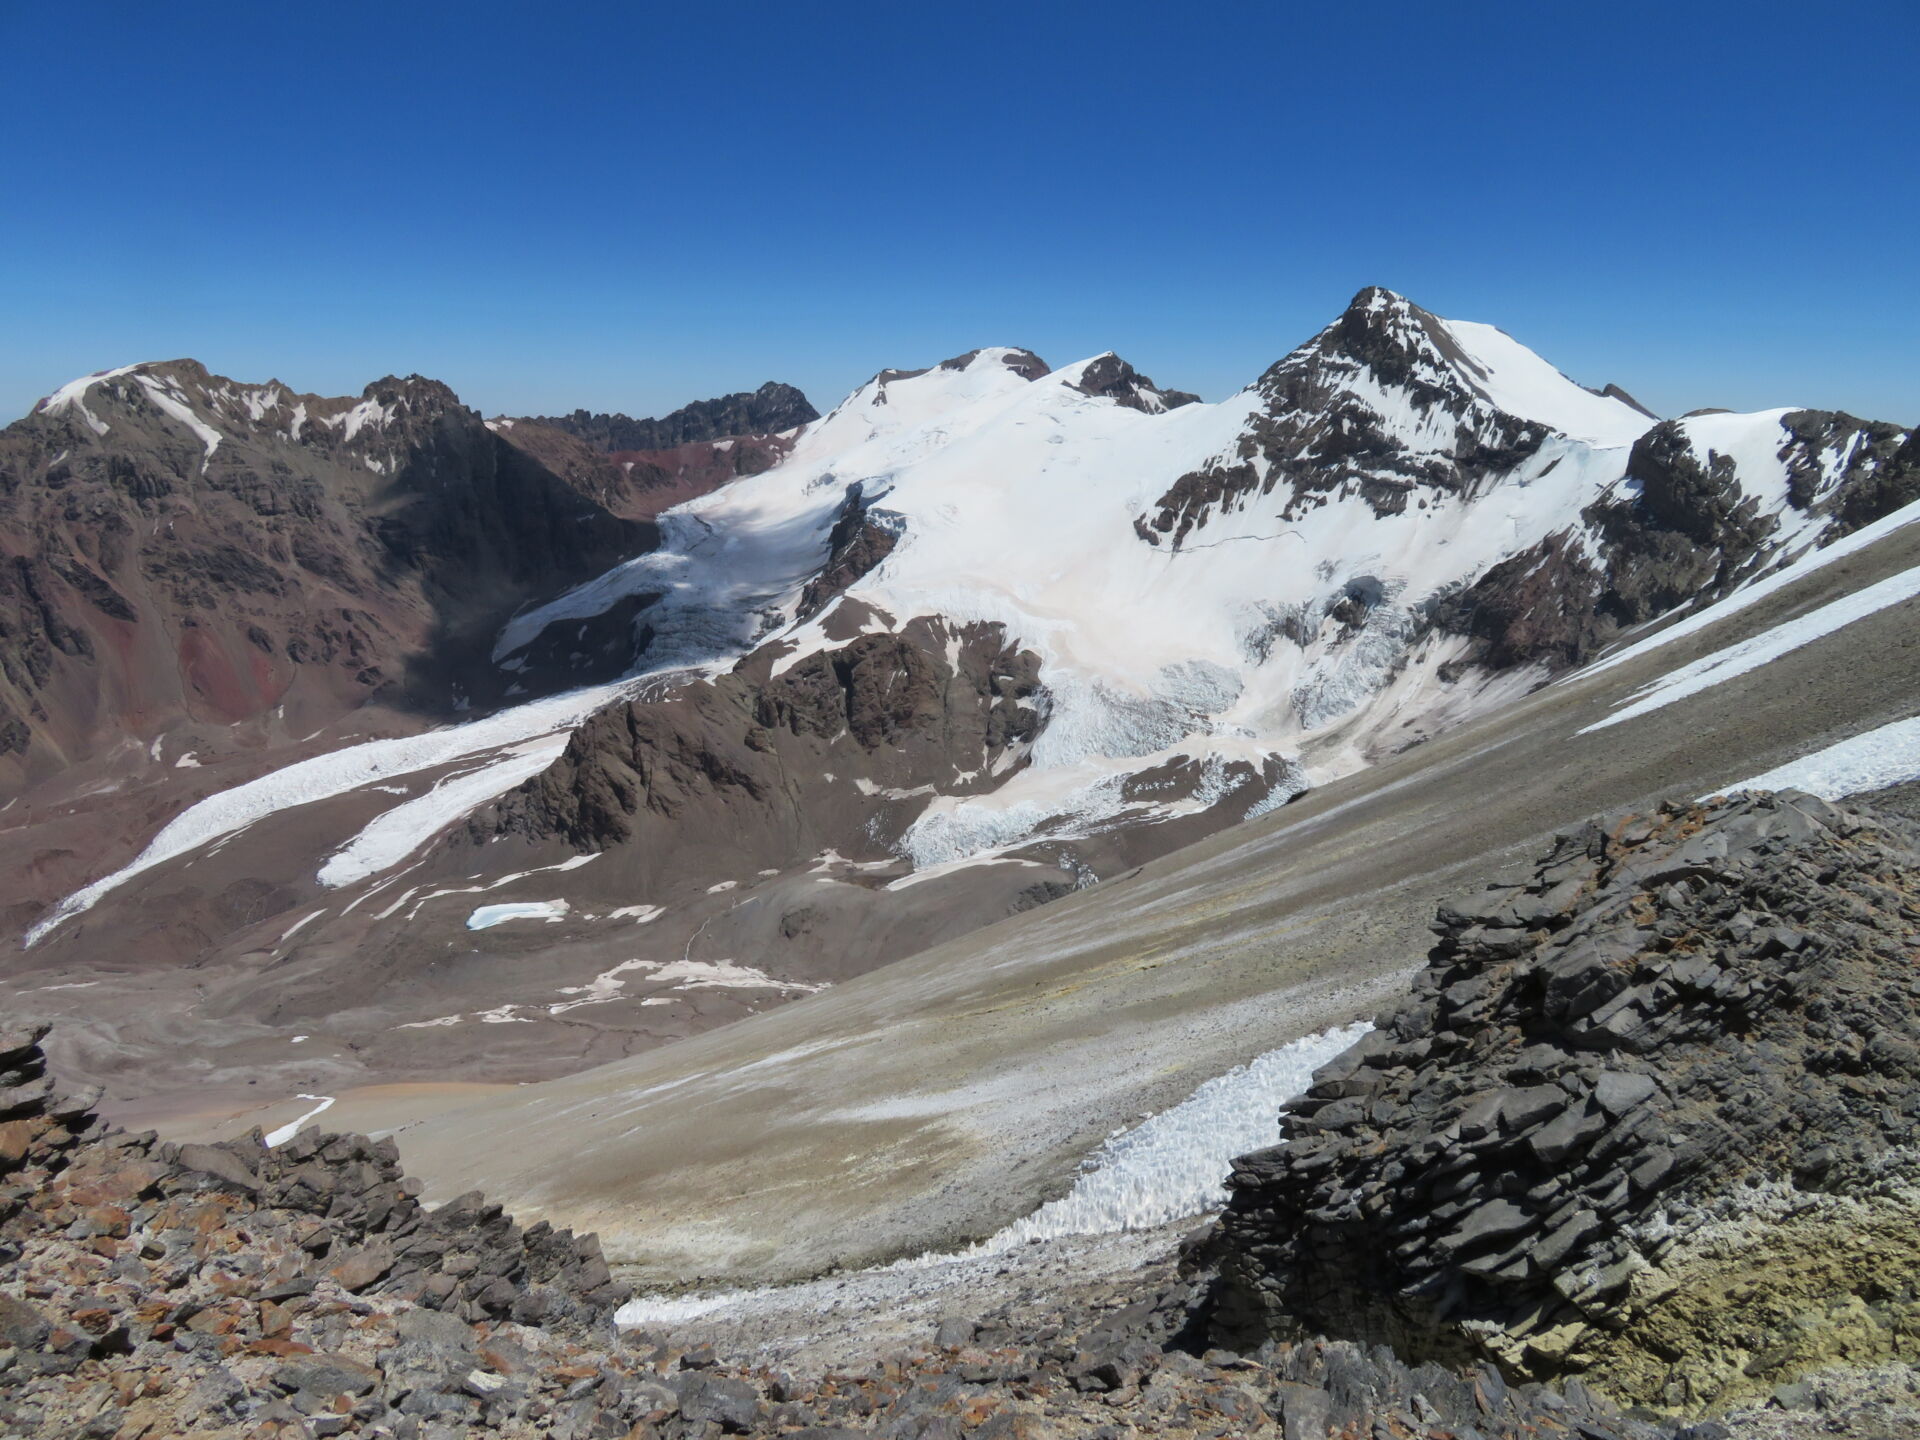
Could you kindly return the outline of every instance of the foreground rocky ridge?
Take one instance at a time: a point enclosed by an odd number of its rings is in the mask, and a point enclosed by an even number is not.
[[[1437,944],[1411,998],[1356,1047],[1324,1069],[1282,1124],[1289,1143],[1237,1162],[1231,1203],[1210,1246],[1223,1280],[1213,1324],[1223,1338],[1325,1331],[1457,1363],[1488,1356],[1514,1376],[1585,1373],[1620,1397],[1696,1412],[1774,1390],[1839,1357],[1855,1363],[1901,1357],[1920,1315],[1920,1148],[1915,1145],[1920,1098],[1920,836],[1907,822],[1785,791],[1604,819],[1562,837],[1530,873],[1440,910]]]
[[[56,1099],[32,1028],[0,1035],[0,1107],[0,1332],[0,1425],[8,1435],[311,1437],[357,1434],[436,1440],[477,1433],[603,1440],[632,1437],[888,1435],[902,1440],[1147,1433],[1176,1436],[1368,1434],[1381,1437],[1581,1435],[1588,1440],[1651,1440],[1667,1432],[1623,1417],[1584,1389],[1508,1388],[1490,1367],[1464,1377],[1339,1344],[1270,1345],[1254,1358],[1181,1349],[1192,1290],[1161,1268],[1118,1292],[1051,1307],[1016,1302],[976,1320],[947,1320],[934,1336],[845,1373],[800,1379],[655,1336],[618,1337],[609,1320],[627,1292],[609,1278],[595,1241],[536,1225],[525,1231],[474,1195],[426,1212],[400,1175],[392,1142],[306,1131],[275,1149],[246,1142],[177,1146],[99,1127],[84,1096]]]

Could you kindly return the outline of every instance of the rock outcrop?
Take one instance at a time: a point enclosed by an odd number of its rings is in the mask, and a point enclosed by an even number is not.
[[[1560,838],[1527,874],[1439,909],[1437,945],[1410,998],[1329,1067],[1283,1120],[1287,1144],[1236,1161],[1230,1204],[1208,1246],[1220,1269],[1215,1332],[1235,1339],[1317,1332],[1391,1345],[1407,1358],[1496,1361],[1511,1378],[1582,1373],[1620,1399],[1697,1412],[1770,1390],[1841,1356],[1854,1363],[1903,1353],[1920,1310],[1920,832],[1906,822],[1784,791],[1606,818]]]
[[[953,786],[958,773],[1013,761],[1040,728],[1036,656],[1006,646],[997,627],[975,626],[949,637],[921,623],[896,634],[869,634],[804,659],[776,676],[769,656],[756,668],[603,710],[575,732],[555,765],[475,819],[470,833],[483,840],[506,832],[534,839],[561,838],[582,849],[602,849],[637,841],[652,884],[664,878],[653,871],[696,853],[734,850],[733,867],[792,864],[833,845],[854,852],[872,848],[881,829],[872,800],[881,790],[926,794],[932,785]]]
[[[605,452],[659,451],[732,437],[776,434],[814,421],[820,417],[803,392],[791,385],[770,381],[752,392],[740,392],[692,403],[661,418],[635,419],[623,414],[591,413],[583,409],[559,417],[530,417],[529,423],[564,431]]]

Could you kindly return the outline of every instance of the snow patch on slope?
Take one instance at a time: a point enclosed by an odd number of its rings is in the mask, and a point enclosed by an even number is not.
[[[1581,728],[1578,733],[1586,734],[1650,713],[1758,668],[1882,610],[1920,596],[1920,567],[1914,567],[1737,643],[1725,647],[1661,677],[1634,693],[1639,697],[1607,717]]]
[[[1596,394],[1572,381],[1545,360],[1495,326],[1450,320],[1440,322],[1473,363],[1461,373],[1499,409],[1517,417],[1538,421],[1571,438],[1601,447],[1628,446],[1657,421],[1619,400]]]
[[[1722,794],[1738,790],[1798,789],[1830,801],[1920,779],[1920,716],[1887,724],[1833,744],[1713,793]]]

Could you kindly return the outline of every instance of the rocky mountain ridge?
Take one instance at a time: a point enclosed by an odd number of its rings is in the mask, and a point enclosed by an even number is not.
[[[594,414],[582,409],[565,416],[527,417],[524,422],[566,432],[607,453],[674,450],[686,445],[735,437],[772,435],[816,421],[820,416],[800,389],[770,380],[755,390],[694,402],[659,419],[634,419],[623,414]]]
[[[186,360],[125,367],[66,385],[0,436],[0,769],[13,789],[136,738],[143,746],[184,725],[182,749],[206,746],[220,726],[244,726],[254,746],[318,727],[369,701],[444,717],[460,704],[500,700],[506,687],[473,654],[517,605],[549,595],[653,544],[644,493],[663,484],[684,496],[684,478],[644,472],[485,424],[437,380],[385,377],[354,398],[301,395],[277,381],[249,386]],[[716,401],[701,412],[715,425],[735,412]]]

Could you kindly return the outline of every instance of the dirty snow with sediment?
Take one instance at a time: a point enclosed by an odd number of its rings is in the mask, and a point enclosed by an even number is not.
[[[911,1271],[1005,1254],[1038,1242],[1149,1229],[1219,1208],[1226,1199],[1225,1181],[1235,1157],[1281,1143],[1279,1120],[1284,1105],[1307,1089],[1314,1072],[1357,1042],[1373,1027],[1358,1022],[1291,1042],[1202,1084],[1184,1101],[1113,1136],[1082,1164],[1082,1174],[1069,1192],[973,1246],[956,1252],[921,1255],[876,1268],[883,1272]],[[677,1323],[774,1297],[791,1297],[825,1285],[822,1302],[846,1283],[843,1276],[826,1282],[689,1295],[646,1295],[626,1303],[615,1317],[622,1327]]]

